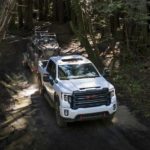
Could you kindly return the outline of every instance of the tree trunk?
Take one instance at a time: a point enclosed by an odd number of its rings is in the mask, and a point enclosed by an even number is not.
[[[115,12],[114,14],[110,16],[110,27],[111,33],[113,37],[116,37],[117,30],[118,24],[117,15],[116,17],[117,14]]]
[[[23,26],[23,11],[21,6],[18,6],[18,18],[19,28],[22,28]],[[22,0],[18,0],[18,4],[21,5],[23,4]]]
[[[3,7],[0,9],[2,9],[1,11],[0,26],[0,41],[1,39],[1,38],[5,38],[6,31],[11,20],[12,16],[10,12],[13,11],[16,5],[16,4],[15,0],[12,0],[8,2],[7,0],[4,4],[3,2]]]
[[[33,26],[33,1],[31,0],[26,0],[25,3],[26,7],[26,11],[25,22],[25,29],[30,30],[32,30]]]
[[[58,17],[58,21],[60,24],[64,23],[64,4],[63,0],[57,0],[57,11]]]
[[[53,14],[51,15],[54,17],[52,17],[54,21],[57,21],[58,20],[57,9],[57,0],[53,0],[53,9],[52,10]]]
[[[71,12],[72,14],[71,7],[71,1],[69,0],[70,1],[66,1],[64,2],[65,6],[64,5],[65,9],[65,14],[64,12],[65,16],[64,21],[67,22],[71,20]]]
[[[45,0],[44,7],[44,20],[47,20],[49,11],[49,0]]]
[[[41,22],[44,18],[44,0],[39,0],[39,19]]]
[[[79,0],[77,1],[72,1],[72,7],[74,7],[74,10],[77,17],[77,26],[78,24],[77,28],[74,24],[71,24],[72,26],[73,31],[77,34],[77,36],[79,39],[81,43],[81,44],[85,49],[87,53],[89,58],[97,67],[101,72],[103,69],[103,64],[98,55],[97,56],[97,52],[93,51],[92,47],[91,46],[87,37],[88,32],[87,31],[88,27],[87,29],[86,19],[85,21],[85,16],[83,16],[83,14],[82,9],[80,5]]]

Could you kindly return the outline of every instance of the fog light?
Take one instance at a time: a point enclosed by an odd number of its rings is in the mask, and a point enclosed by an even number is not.
[[[66,110],[64,110],[64,115],[67,116],[69,115],[69,110],[64,109]]]
[[[113,110],[116,110],[116,104],[113,105]]]

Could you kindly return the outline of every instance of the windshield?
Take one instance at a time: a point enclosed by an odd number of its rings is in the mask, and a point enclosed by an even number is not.
[[[86,63],[88,64],[75,64],[63,65],[59,65],[58,68],[58,78],[61,80],[78,79],[85,78],[92,78],[99,77],[99,75],[95,68],[94,67],[91,63]]]

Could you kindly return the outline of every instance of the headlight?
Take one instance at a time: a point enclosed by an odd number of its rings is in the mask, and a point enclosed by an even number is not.
[[[70,103],[71,103],[72,99],[72,96],[71,95],[63,94],[64,101],[66,101]]]
[[[115,97],[115,91],[116,90],[112,89],[111,88],[110,93],[111,99],[114,95]]]

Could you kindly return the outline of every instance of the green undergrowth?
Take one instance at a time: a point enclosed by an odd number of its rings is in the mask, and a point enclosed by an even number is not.
[[[20,64],[19,62],[18,64],[18,60],[20,60],[20,57],[21,51],[19,51],[16,47],[18,43],[14,41],[16,41],[16,39],[12,39],[12,41],[6,41],[6,40],[1,42],[0,45],[0,123],[5,117],[5,111],[10,108],[14,100],[13,100],[12,96],[15,94],[17,94],[17,90],[19,89],[19,81],[22,80],[23,76],[18,71]]]
[[[150,57],[143,60],[136,62],[131,62],[133,63],[123,65],[117,73],[114,73],[114,78],[113,78],[117,88],[118,96],[120,103],[122,102],[127,104],[130,105],[131,110],[137,114],[137,115],[141,115],[145,118],[150,119],[150,79],[149,81],[150,75]]]

